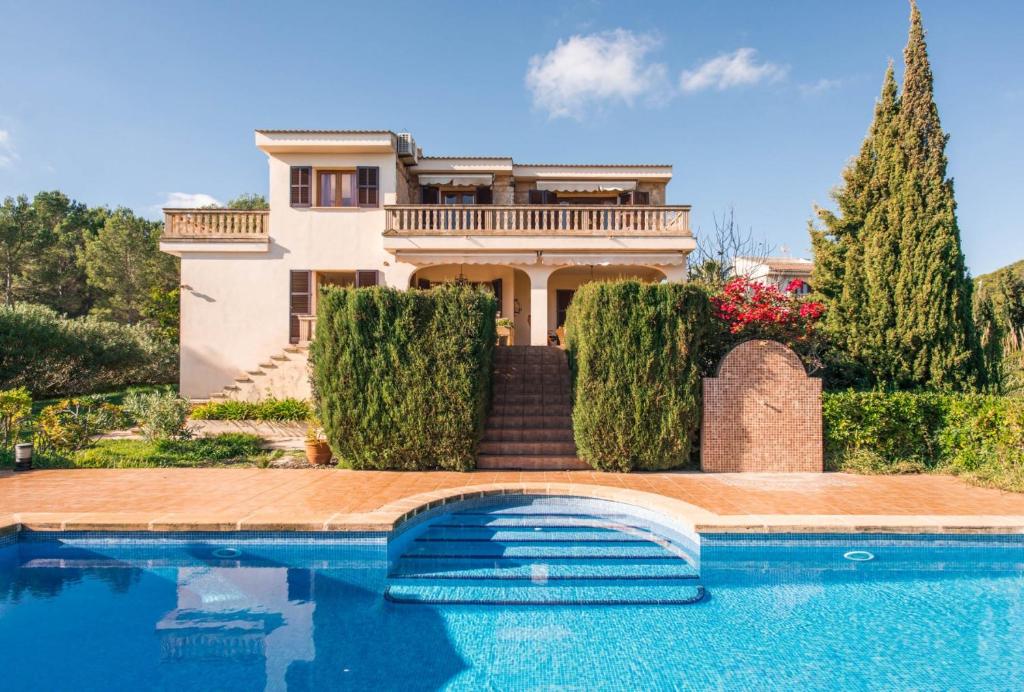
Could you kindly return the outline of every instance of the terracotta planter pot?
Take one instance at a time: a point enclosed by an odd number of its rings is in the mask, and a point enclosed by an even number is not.
[[[332,452],[329,445],[325,442],[319,442],[307,441],[305,444],[306,457],[310,464],[315,465],[328,465],[332,457]]]

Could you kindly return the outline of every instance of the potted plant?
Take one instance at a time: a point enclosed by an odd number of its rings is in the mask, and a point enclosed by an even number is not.
[[[309,463],[317,466],[326,465],[331,461],[332,455],[331,449],[324,436],[322,427],[319,420],[315,416],[308,418],[305,445],[306,457]]]
[[[514,329],[515,329],[514,320],[507,318],[497,318],[496,323],[498,338],[498,345],[503,346],[510,345]]]

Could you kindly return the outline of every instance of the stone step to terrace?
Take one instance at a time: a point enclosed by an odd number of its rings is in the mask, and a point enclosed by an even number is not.
[[[485,430],[482,442],[572,442],[574,438],[571,430],[560,428],[489,428]]]
[[[485,442],[479,444],[479,454],[502,456],[500,455],[541,456],[551,455],[556,456],[576,456],[575,444],[571,442],[558,441],[548,442],[533,442],[515,441]]]
[[[477,468],[491,470],[549,471],[556,470],[589,470],[590,466],[575,456],[539,456],[495,455],[479,454],[477,458]]]

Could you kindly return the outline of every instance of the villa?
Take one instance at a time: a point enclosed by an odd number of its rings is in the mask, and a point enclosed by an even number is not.
[[[420,290],[438,283],[461,281],[490,286],[498,300],[502,343],[521,345],[559,344],[567,307],[577,286],[595,279],[630,277],[646,281],[684,281],[688,255],[695,247],[687,205],[666,205],[666,188],[674,173],[669,165],[546,164],[520,163],[503,156],[424,156],[411,134],[386,131],[326,130],[256,130],[255,145],[268,156],[270,210],[168,209],[160,249],[181,258],[181,394],[194,399],[309,396],[304,347],[313,335],[318,291],[322,286],[387,286]]]

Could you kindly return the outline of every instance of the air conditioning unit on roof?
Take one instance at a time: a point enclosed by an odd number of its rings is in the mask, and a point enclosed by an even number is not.
[[[404,161],[412,165],[417,165],[419,153],[414,139],[411,133],[399,133],[397,136],[397,155]]]

